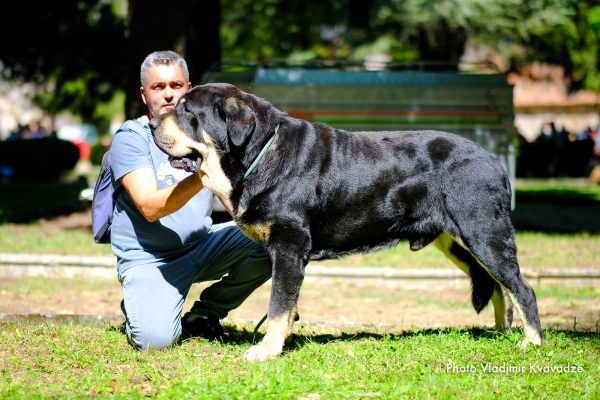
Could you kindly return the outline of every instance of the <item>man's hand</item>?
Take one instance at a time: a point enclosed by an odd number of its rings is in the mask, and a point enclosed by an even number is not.
[[[158,190],[153,168],[140,168],[125,175],[121,178],[121,182],[142,214],[149,222],[153,222],[180,209],[195,195],[203,188],[200,175],[198,174],[193,174],[181,181],[167,188]]]

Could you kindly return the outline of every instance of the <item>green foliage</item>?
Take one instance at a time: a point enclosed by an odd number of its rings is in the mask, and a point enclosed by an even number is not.
[[[491,51],[499,52],[514,71],[533,62],[552,64],[562,66],[573,90],[581,88],[600,90],[600,79],[598,51],[600,47],[600,4],[595,0],[502,0],[491,2],[487,0],[440,0],[322,1],[309,4],[299,1],[269,0],[246,1],[222,0],[223,16],[221,31],[224,59],[242,61],[281,57],[296,59],[323,58],[350,58],[359,61],[372,52],[384,52],[391,55],[395,61],[412,61],[416,60],[457,62],[464,51],[467,41],[484,45]]]
[[[39,105],[52,115],[66,109],[88,121],[93,121],[94,110],[98,104],[112,100],[115,89],[123,87],[128,60],[124,18],[114,14],[111,3],[103,0],[66,0],[58,7],[51,3],[33,5],[27,2],[9,2],[3,5],[4,14],[13,16],[0,23],[0,59],[2,63],[2,75],[4,79],[22,79],[39,83],[40,91],[37,98]]]
[[[0,158],[2,165],[10,167],[14,169],[14,174],[12,179],[16,182],[27,181],[55,181],[64,173],[74,168],[79,158],[79,149],[73,144],[67,141],[57,139],[49,137],[40,139],[7,141],[0,142]]]
[[[313,3],[308,7],[306,2],[298,0],[287,1],[277,0],[221,0],[223,15],[221,29],[223,56],[225,60],[245,61],[286,57],[290,54],[312,50],[317,54],[323,56],[335,56],[339,54],[329,54],[328,43],[322,38],[321,31],[336,25],[336,19],[342,11],[338,1],[328,0]],[[343,24],[344,18],[338,23]]]
[[[90,154],[90,158],[89,158],[92,165],[99,166],[101,165],[103,156],[108,150],[108,148],[101,143],[98,143],[93,146],[92,146]]]

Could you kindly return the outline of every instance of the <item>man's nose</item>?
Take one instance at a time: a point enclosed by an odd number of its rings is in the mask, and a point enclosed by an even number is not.
[[[172,99],[174,96],[172,89],[171,90],[170,86],[167,86],[165,89],[164,94],[164,98],[167,99]]]

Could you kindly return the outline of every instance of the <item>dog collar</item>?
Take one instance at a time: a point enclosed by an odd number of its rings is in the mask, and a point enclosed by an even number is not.
[[[271,138],[265,145],[261,151],[258,156],[246,172],[243,178],[244,182],[245,181],[255,168],[260,160],[262,158],[273,141],[278,131],[280,124],[277,124],[273,135]]]

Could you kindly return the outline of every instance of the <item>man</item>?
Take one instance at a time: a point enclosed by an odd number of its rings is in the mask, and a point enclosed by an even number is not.
[[[241,304],[254,290],[270,278],[271,271],[264,247],[249,240],[232,222],[213,225],[211,218],[212,194],[202,186],[199,174],[190,174],[171,167],[168,158],[154,143],[148,124],[149,120],[171,110],[183,94],[192,87],[185,59],[170,50],[151,53],[142,63],[140,93],[149,110],[147,115],[124,123],[115,134],[110,155],[113,189],[121,185],[125,188],[117,198],[111,231],[112,250],[117,257],[118,276],[123,288],[124,297],[121,307],[126,317],[126,330],[130,343],[138,349],[165,348],[176,342],[182,333],[214,340],[222,337],[223,333],[219,320]],[[181,319],[182,308],[191,285],[197,282],[221,279],[221,280],[204,290],[189,312]],[[232,204],[226,199],[221,199],[226,209],[232,214]]]

